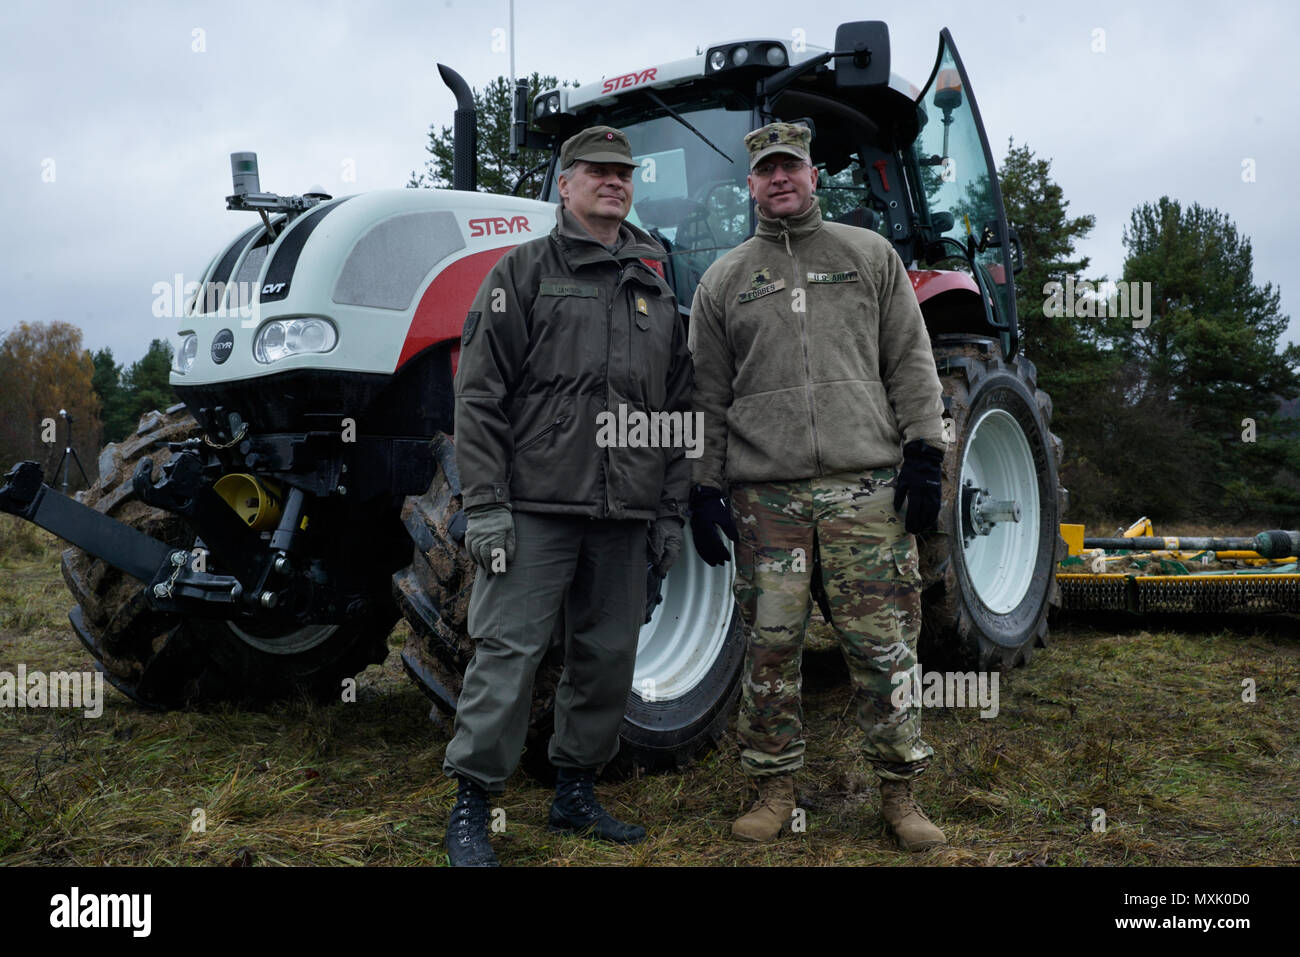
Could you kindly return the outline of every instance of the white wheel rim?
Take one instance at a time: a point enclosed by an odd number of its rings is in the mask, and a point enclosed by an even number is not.
[[[716,567],[709,566],[697,556],[687,528],[681,554],[662,585],[663,601],[655,608],[651,620],[640,629],[632,690],[647,703],[676,699],[688,693],[702,681],[721,653],[731,626],[734,607],[732,588],[734,577],[734,559]]]
[[[246,644],[265,653],[279,655],[292,655],[311,650],[334,634],[339,626],[331,624],[307,625],[276,638],[268,638],[247,632],[230,620],[226,624],[234,635]],[[195,547],[207,548],[201,537],[195,537]]]
[[[1020,522],[999,521],[987,535],[976,535],[963,545],[963,555],[971,584],[981,602],[995,614],[1007,614],[1018,606],[1030,588],[1040,535],[1039,522],[1040,507],[1036,469],[1031,449],[1018,420],[1005,410],[991,409],[980,416],[971,430],[961,464],[960,485],[973,484],[976,488],[987,489],[993,499],[1014,501],[1020,506]],[[960,487],[955,497],[959,520],[956,527],[964,531]]]
[[[297,654],[310,650],[328,639],[337,629],[337,625],[327,624],[302,627],[281,637],[271,639],[251,634],[240,628],[232,622],[227,622],[228,627],[242,641],[259,650],[270,654],[285,655]]]

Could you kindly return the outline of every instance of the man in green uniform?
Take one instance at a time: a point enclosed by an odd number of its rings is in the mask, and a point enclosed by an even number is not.
[[[799,661],[810,612],[814,546],[818,549],[833,626],[850,671],[866,758],[881,779],[882,814],[903,848],[917,851],[946,841],[913,800],[910,781],[925,768],[934,752],[921,738],[919,701],[895,707],[891,695],[914,666],[920,622],[919,576],[914,534],[932,526],[939,512],[943,438],[941,388],[923,320],[905,267],[889,242],[870,230],[822,221],[806,126],[776,122],[748,134],[749,186],[757,207],[757,233],[707,270],[694,296],[689,337],[696,375],[694,406],[704,414],[703,454],[695,464],[691,506],[695,546],[707,563],[718,564],[728,557],[715,525],[736,542],[736,597],[746,625],[748,647],[739,720],[742,768],[759,790],[759,801],[732,826],[738,838],[775,840],[794,809],[793,774],[804,762]]]
[[[662,260],[665,252],[647,233],[625,222],[632,203],[634,162],[626,136],[611,127],[592,127],[562,145],[558,181],[562,202],[553,232],[509,251],[488,274],[465,321],[456,383],[456,447],[467,519],[465,545],[479,566],[468,612],[468,628],[477,645],[458,702],[454,737],[447,747],[444,770],[460,782],[446,835],[452,864],[497,864],[487,836],[488,795],[500,793],[520,758],[528,726],[534,677],[562,611],[566,638],[564,670],[555,694],[555,727],[548,754],[559,775],[549,826],[621,843],[643,841],[645,829],[619,822],[603,810],[593,794],[594,775],[616,754],[646,601],[647,560],[664,575],[680,551],[690,469],[682,447],[609,447],[600,424],[610,414],[688,413],[692,376],[686,337],[670,287],[644,260]]]

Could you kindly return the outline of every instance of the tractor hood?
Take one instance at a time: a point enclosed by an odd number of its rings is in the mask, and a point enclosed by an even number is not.
[[[422,349],[459,336],[462,320],[486,273],[510,247],[546,235],[555,224],[555,205],[521,198],[444,190],[390,188],[322,202],[288,222],[272,220],[273,238],[261,224],[243,232],[221,251],[188,297],[188,305],[171,339],[177,359],[170,382],[179,387],[224,383],[302,369],[391,374]]]

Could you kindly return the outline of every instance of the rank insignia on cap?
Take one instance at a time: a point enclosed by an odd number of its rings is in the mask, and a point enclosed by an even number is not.
[[[751,169],[770,155],[787,154],[811,163],[810,151],[811,129],[803,124],[780,122],[774,122],[746,134],[744,140],[749,156]]]
[[[605,138],[608,140],[613,140],[613,134],[609,132],[605,133]]]

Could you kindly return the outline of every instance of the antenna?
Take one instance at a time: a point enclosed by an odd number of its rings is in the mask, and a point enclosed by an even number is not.
[[[233,193],[225,198],[227,210],[254,211],[259,212],[269,232],[271,227],[268,213],[284,213],[292,217],[331,197],[320,186],[312,186],[304,196],[285,196],[261,191],[256,152],[248,151],[230,153],[233,187]]]
[[[518,157],[521,145],[520,140],[519,122],[521,118],[518,106],[517,82],[515,76],[514,41],[514,0],[509,0],[509,67],[510,81],[509,90],[513,98],[512,103],[512,121],[510,128],[509,158],[513,160]]]

